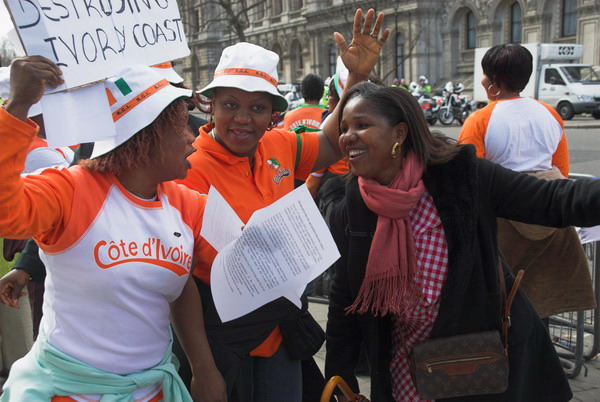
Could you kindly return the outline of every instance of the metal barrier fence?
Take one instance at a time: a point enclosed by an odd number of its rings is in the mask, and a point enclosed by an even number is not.
[[[585,360],[590,360],[600,353],[600,305],[593,310],[564,313],[550,317],[550,335],[559,352],[562,362],[566,369],[566,373],[569,378],[576,378],[584,367]],[[596,300],[600,300],[600,274],[597,269],[600,265],[600,241],[584,244],[584,249],[586,253],[590,267]],[[587,367],[585,371],[587,376]]]
[[[566,374],[570,378],[576,378],[580,373],[582,368],[587,372],[584,362],[593,358],[600,353],[600,307],[598,304],[594,310],[569,312],[551,316],[549,320],[549,332],[561,358]],[[582,245],[588,258],[588,262],[591,273],[597,304],[600,299],[600,248],[600,241],[594,241]],[[577,180],[584,179],[593,180],[597,177],[585,174],[570,174],[569,178]]]

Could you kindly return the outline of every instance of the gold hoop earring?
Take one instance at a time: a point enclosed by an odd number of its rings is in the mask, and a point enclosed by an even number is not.
[[[491,88],[495,85],[494,84],[490,84],[490,85],[487,89],[488,92],[491,96],[496,97],[500,95],[501,91],[502,90],[498,88],[498,92],[496,94],[492,94],[490,88]]]
[[[397,141],[393,146],[391,152],[393,158],[396,158],[397,156],[399,145],[399,144]]]

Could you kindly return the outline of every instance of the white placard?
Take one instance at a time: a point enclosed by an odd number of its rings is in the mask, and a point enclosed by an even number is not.
[[[300,296],[308,283],[323,272],[341,256],[332,237],[307,188],[304,184],[269,206],[255,212],[247,223],[243,231],[222,229],[227,227],[238,228],[238,216],[230,220],[231,213],[222,213],[219,219],[215,219],[214,211],[223,211],[228,208],[221,204],[226,202],[222,197],[208,197],[203,224],[204,237],[209,242],[220,235],[229,237],[239,231],[236,239],[220,249],[213,263],[211,273],[211,284],[212,294],[218,314],[223,322],[229,321],[244,315],[280,297],[285,297],[300,308]],[[211,202],[220,202],[219,206],[210,206]],[[219,241],[212,246],[220,246],[225,242]],[[216,190],[211,187],[209,194]]]
[[[5,0],[25,49],[28,55],[41,55],[55,62],[63,71],[65,84],[51,91],[53,92],[79,86],[112,77],[125,66],[137,64],[152,65],[187,56],[190,52],[188,48],[178,7],[176,0]]]
[[[45,130],[49,147],[58,147],[74,145],[82,143],[99,141],[115,137],[116,133],[109,104],[107,98],[104,83],[80,88],[71,91],[44,95],[41,100]]]

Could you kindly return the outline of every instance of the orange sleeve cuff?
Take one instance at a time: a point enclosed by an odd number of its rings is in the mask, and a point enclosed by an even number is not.
[[[563,135],[558,145],[557,149],[553,155],[552,160],[552,165],[557,167],[561,172],[564,177],[568,177],[570,170],[570,162],[568,149],[568,145],[565,133],[563,131]]]

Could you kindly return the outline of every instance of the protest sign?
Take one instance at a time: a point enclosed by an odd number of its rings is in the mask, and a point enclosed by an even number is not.
[[[136,64],[151,65],[187,56],[189,52],[176,0],[4,0],[7,6],[24,47],[28,55],[42,55],[55,62],[63,71],[65,84],[55,89],[57,91],[75,87],[101,80],[114,75],[125,66]]]

